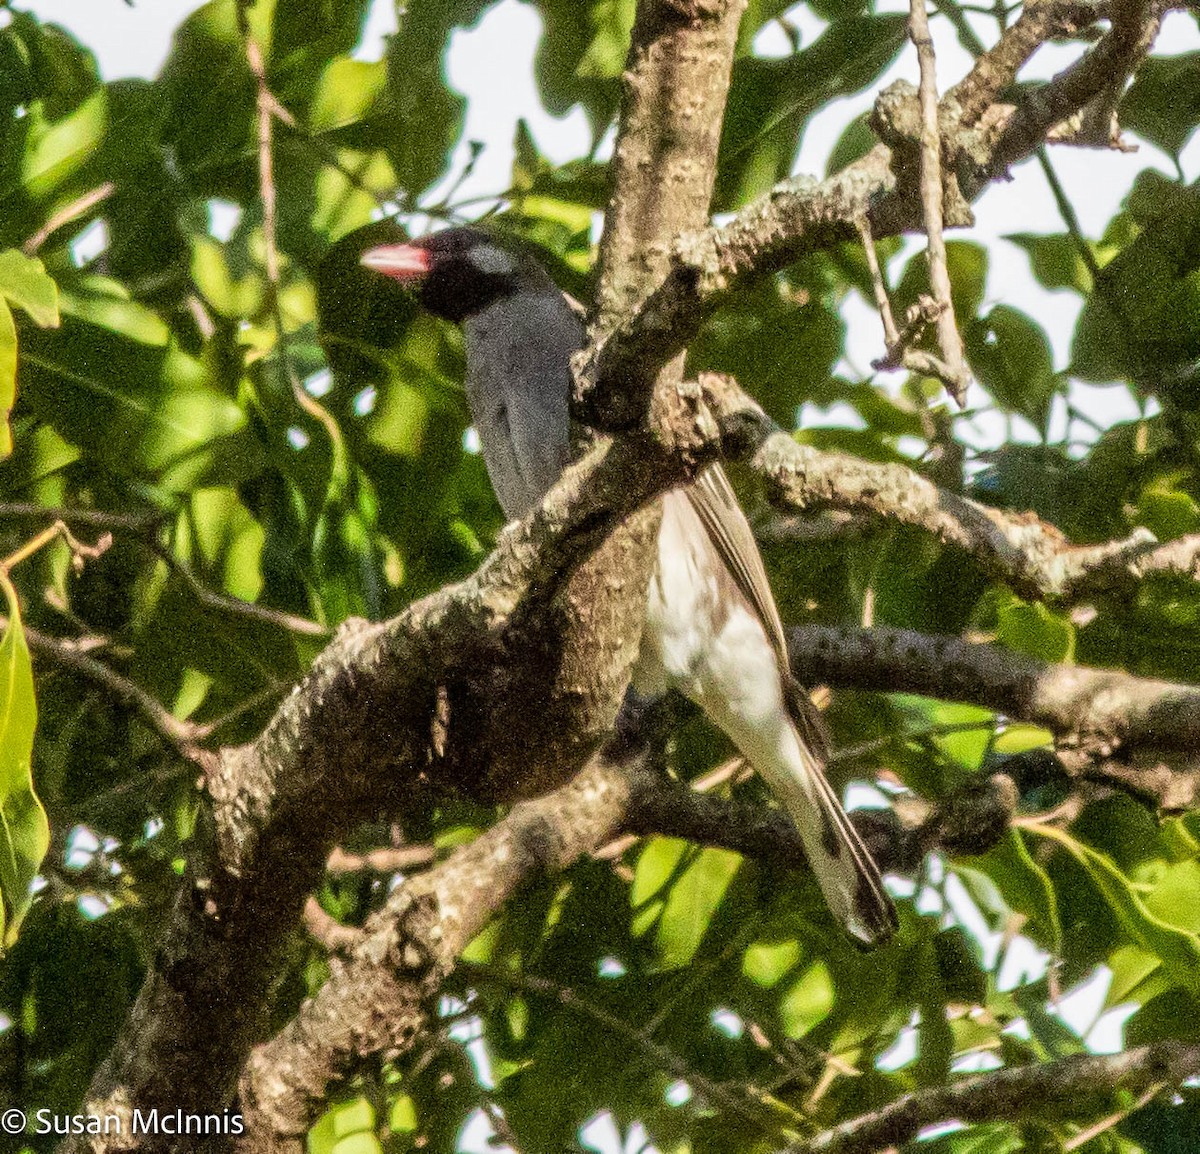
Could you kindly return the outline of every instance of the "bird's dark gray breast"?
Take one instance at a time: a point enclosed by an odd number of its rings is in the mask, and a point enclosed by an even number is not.
[[[557,480],[570,455],[569,400],[571,386],[570,357],[583,344],[583,326],[558,292],[525,293],[501,300],[468,318],[464,324],[467,356],[466,392],[491,482],[507,518],[521,518]]]

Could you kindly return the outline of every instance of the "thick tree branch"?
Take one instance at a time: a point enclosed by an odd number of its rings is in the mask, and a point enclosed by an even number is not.
[[[1117,751],[1173,755],[1170,770],[1151,758],[1136,776],[1164,809],[1184,809],[1200,799],[1200,767],[1194,758],[1200,746],[1200,687],[1136,677],[1120,671],[1045,663],[995,646],[889,628],[856,629],[807,626],[789,631],[789,649],[797,675],[810,683],[819,681],[843,688],[912,693],[981,705],[1011,717],[1046,726],[1062,741],[1092,758],[1109,758]],[[1124,763],[1123,770],[1131,784],[1137,763]],[[1099,769],[1101,779],[1112,776]]]
[[[1158,0],[1113,0],[1112,27],[1095,47],[1045,85],[1035,90],[1019,105],[1005,124],[991,151],[983,181],[1005,174],[1012,164],[1025,157],[1044,143],[1051,129],[1085,107],[1116,82],[1122,84],[1137,61],[1151,46],[1163,14],[1169,5]]]
[[[523,884],[546,872],[557,872],[620,832],[633,797],[633,778],[621,766],[600,759],[554,794],[516,805],[508,817],[440,865],[399,888],[366,927],[366,935],[347,960],[279,1035],[256,1049],[241,1078],[241,1103],[248,1129],[238,1148],[248,1151],[302,1152],[305,1133],[335,1079],[347,1073],[365,1054],[384,1053],[395,1056],[407,1051],[429,1024],[432,996],[463,950]]]
[[[155,1108],[201,1113],[222,1106],[251,1043],[261,1038],[280,949],[294,929],[331,848],[355,823],[380,812],[394,814],[422,778],[482,796],[510,797],[542,792],[569,779],[613,721],[567,691],[555,698],[536,680],[559,666],[551,651],[521,643],[545,621],[545,637],[562,638],[557,598],[564,579],[626,514],[683,478],[683,467],[645,440],[601,445],[568,471],[536,512],[503,534],[496,550],[472,578],[436,593],[386,624],[347,623],[253,744],[223,751],[207,782],[211,800],[211,832],[198,843],[152,967],[120,1039],[94,1078],[87,1098],[92,1112],[123,1114]],[[444,687],[469,676],[493,688],[503,683],[493,714],[450,718],[439,739],[432,733]],[[513,714],[519,702],[537,699],[544,708]],[[144,1146],[165,1145],[168,1135],[142,1135]],[[92,1149],[107,1149],[113,1138],[92,1136]]]
[[[1018,18],[993,47],[979,57],[969,73],[947,93],[948,103],[953,102],[960,123],[965,127],[975,124],[988,108],[1002,98],[1015,81],[1020,70],[1041,46],[1051,39],[1070,36],[1091,25],[1103,16],[1107,8],[1107,0],[1045,0],[1040,3],[1023,8]]]
[[[738,430],[726,434],[727,450],[747,459],[750,467],[766,483],[768,499],[778,508],[795,512],[835,509],[923,529],[941,541],[975,556],[989,572],[1026,597],[1070,600],[1097,593],[1131,594],[1147,576],[1172,576],[1190,580],[1200,579],[1200,534],[1160,544],[1146,528],[1135,529],[1128,538],[1094,545],[1072,545],[1058,529],[1029,513],[1014,513],[990,508],[943,489],[906,466],[873,462],[799,444],[750,404],[737,411]]]
[[[788,1146],[782,1154],[871,1154],[912,1141],[922,1129],[939,1122],[957,1119],[967,1122],[1021,1120],[1033,1117],[1053,1117],[1063,1112],[1077,1118],[1089,1104],[1096,1115],[1111,1109],[1111,1097],[1119,1091],[1135,1097],[1157,1086],[1173,1087],[1200,1070],[1200,1044],[1168,1040],[1108,1056],[1078,1055],[1039,1065],[1006,1069],[965,1078],[953,1083],[907,1094],[878,1110],[862,1115],[811,1139]]]

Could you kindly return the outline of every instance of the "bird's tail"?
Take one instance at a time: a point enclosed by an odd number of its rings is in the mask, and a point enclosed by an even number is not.
[[[884,889],[878,868],[825,775],[823,768],[825,741],[823,726],[803,688],[790,679],[785,695],[796,738],[796,756],[771,760],[776,764],[755,766],[765,775],[796,825],[815,876],[831,910],[857,940],[870,947],[886,941],[899,926],[895,906]]]

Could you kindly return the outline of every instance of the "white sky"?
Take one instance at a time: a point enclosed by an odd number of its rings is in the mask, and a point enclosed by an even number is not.
[[[518,117],[526,119],[542,152],[556,163],[585,153],[589,143],[588,123],[579,108],[564,118],[553,118],[542,108],[534,85],[532,63],[541,28],[535,10],[514,0],[504,0],[473,29],[454,34],[447,60],[448,78],[469,100],[465,137],[486,145],[472,176],[460,189],[461,197],[497,194],[508,186],[512,160],[512,142]],[[1032,279],[1024,252],[999,238],[1011,232],[1061,232],[1065,230],[1039,167],[1029,161],[1014,170],[1012,182],[993,185],[976,204],[977,226],[953,235],[982,242],[991,253],[987,300],[1007,303],[1036,317],[1050,336],[1057,368],[1065,367],[1079,302],[1069,291],[1046,292]],[[121,0],[16,0],[15,6],[64,25],[95,52],[104,77],[156,76],[169,51],[171,34],[184,16],[202,6],[200,0],[138,0],[132,9]],[[1135,174],[1149,163],[1174,176],[1170,158],[1144,144],[1135,155],[1057,148],[1051,156],[1087,236],[1097,238],[1125,195]],[[870,107],[875,90],[897,78],[917,79],[915,53],[910,44],[875,89],[824,108],[807,126],[796,171],[823,175],[828,155],[848,120]],[[1103,970],[1060,1008],[1064,1016],[1098,1051],[1119,1048],[1121,1011],[1113,1009],[1096,1023],[1109,977]],[[848,363],[861,372],[882,350],[881,325],[873,307],[853,296],[843,310],[849,325]],[[1103,424],[1132,419],[1138,412],[1123,387],[1098,389],[1075,383],[1071,398]],[[969,444],[991,448],[1006,437],[1036,441],[1032,428],[992,413],[959,422],[959,435]],[[960,79],[972,62],[944,19],[932,21],[941,90]],[[1196,23],[1181,12],[1168,15],[1157,45],[1161,54],[1200,49]],[[359,56],[377,60],[384,35],[395,27],[395,0],[375,0]],[[1077,56],[1080,49],[1055,44],[1043,49],[1022,75],[1025,79],[1050,77]],[[585,1141],[607,1154],[619,1150],[612,1119],[599,1118],[585,1130]],[[463,1151],[486,1151],[487,1124],[480,1114],[464,1134]],[[800,8],[791,15],[807,45],[820,33],[823,24]],[[1200,173],[1200,137],[1197,133],[1183,155],[1184,177],[1194,181]],[[771,26],[760,35],[759,51],[782,54],[789,50],[781,30]],[[839,424],[853,418],[841,406],[825,415],[806,405],[805,423]],[[911,238],[890,269],[895,277],[909,255],[921,249],[920,238]],[[970,18],[986,44],[994,39],[992,20]],[[879,11],[907,11],[907,0],[879,0]],[[644,1136],[633,1136],[629,1154],[643,1150]],[[974,385],[970,404],[978,407],[986,398]],[[460,168],[467,150],[464,144],[455,166]],[[1078,427],[1078,440],[1093,439]],[[1064,415],[1056,436],[1066,431]]]

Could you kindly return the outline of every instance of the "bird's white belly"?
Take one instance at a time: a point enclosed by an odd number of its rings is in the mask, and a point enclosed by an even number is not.
[[[632,677],[636,691],[655,696],[673,688],[705,707],[715,697],[752,725],[780,709],[781,693],[774,655],[762,626],[747,602],[736,592],[711,541],[685,493],[676,490],[665,495],[656,569],[649,586],[646,621],[638,663]]]
[[[657,561],[648,592],[646,622],[642,637],[642,649],[633,676],[634,688],[642,694],[658,695],[673,687],[690,696],[708,639],[712,632],[719,593],[716,575],[703,552],[708,540],[701,526],[699,535],[690,531],[689,517],[695,520],[684,495],[674,490],[664,497],[662,522],[657,541]]]

